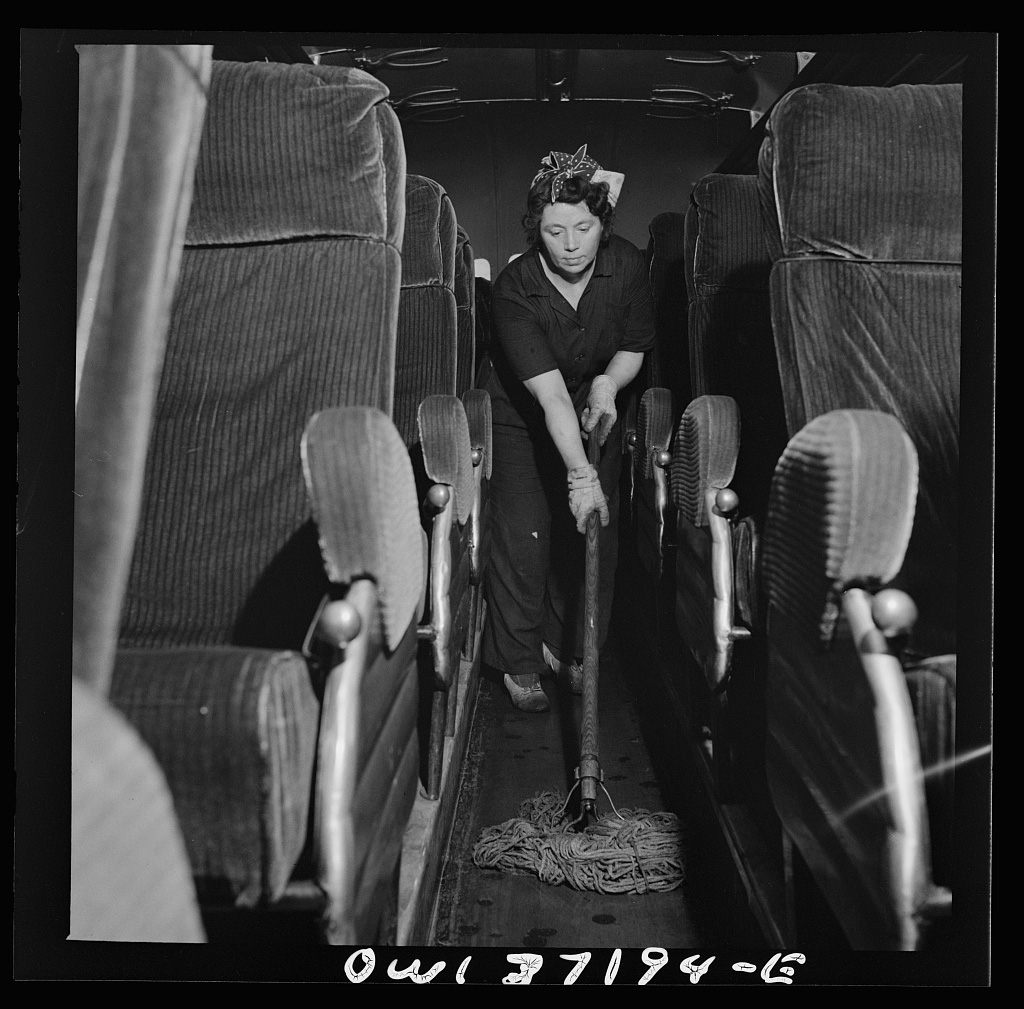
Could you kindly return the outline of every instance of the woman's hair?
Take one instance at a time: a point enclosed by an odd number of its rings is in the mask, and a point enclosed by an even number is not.
[[[611,235],[614,215],[614,208],[609,198],[609,185],[605,182],[593,183],[579,176],[568,178],[561,183],[561,190],[555,202],[572,204],[585,203],[589,211],[599,219],[602,226],[601,245],[606,245]],[[551,203],[552,178],[538,180],[531,188],[527,198],[527,210],[522,219],[528,245],[533,246],[540,242],[539,227],[544,208]]]

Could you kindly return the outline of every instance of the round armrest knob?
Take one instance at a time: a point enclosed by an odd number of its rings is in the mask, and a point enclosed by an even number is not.
[[[666,469],[668,468],[671,462],[671,453],[666,450],[659,450],[654,453],[654,462],[659,468]]]
[[[873,596],[871,614],[876,625],[888,638],[910,633],[917,619],[918,611],[915,603],[907,593],[897,589],[884,589]]]
[[[627,436],[627,443],[631,448],[636,446],[637,442],[637,436],[636,432],[630,432]]]
[[[735,491],[729,488],[723,488],[717,492],[715,502],[717,508],[721,514],[726,515],[734,511],[739,506],[739,498]]]
[[[361,619],[359,613],[350,602],[343,600],[337,600],[329,603],[323,609],[320,619],[320,627],[324,634],[337,644],[344,644],[353,640],[361,630]]]
[[[448,503],[450,499],[450,490],[446,485],[440,484],[434,484],[427,493],[427,497],[431,504],[439,510],[444,508]]]
[[[479,466],[483,459],[483,450],[480,448],[472,448],[471,459],[474,467]]]

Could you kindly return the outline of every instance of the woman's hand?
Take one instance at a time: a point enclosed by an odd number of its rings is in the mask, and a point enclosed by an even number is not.
[[[580,419],[582,431],[588,435],[596,429],[599,446],[603,446],[617,418],[615,399],[618,389],[615,380],[606,374],[599,374],[592,381],[588,397],[587,406],[583,411]]]
[[[585,533],[587,521],[591,513],[598,512],[602,526],[607,526],[610,518],[607,502],[599,481],[598,473],[593,465],[589,463],[583,466],[576,467],[568,471],[569,501],[570,509],[577,523],[577,528],[580,533]]]

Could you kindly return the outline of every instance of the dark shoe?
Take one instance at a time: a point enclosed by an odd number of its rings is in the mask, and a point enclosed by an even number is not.
[[[579,695],[583,692],[583,664],[576,660],[568,664],[557,659],[551,651],[545,642],[542,647],[542,653],[545,662],[551,670],[557,674],[562,674],[566,676],[572,693]]]
[[[570,664],[568,676],[570,689],[573,694],[580,695],[583,693],[584,676],[584,671],[582,663],[574,661]]]
[[[510,674],[504,674],[504,684],[510,696],[513,706],[522,711],[533,713],[547,712],[550,708],[548,700],[540,684],[539,676],[535,674],[531,677],[520,677],[532,681],[525,685],[521,685]]]

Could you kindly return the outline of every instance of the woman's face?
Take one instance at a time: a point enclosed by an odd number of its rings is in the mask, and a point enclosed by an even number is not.
[[[585,202],[574,204],[557,202],[544,207],[539,229],[549,264],[554,271],[568,280],[575,279],[588,270],[596,257],[602,235],[602,228],[599,218],[590,212]]]

